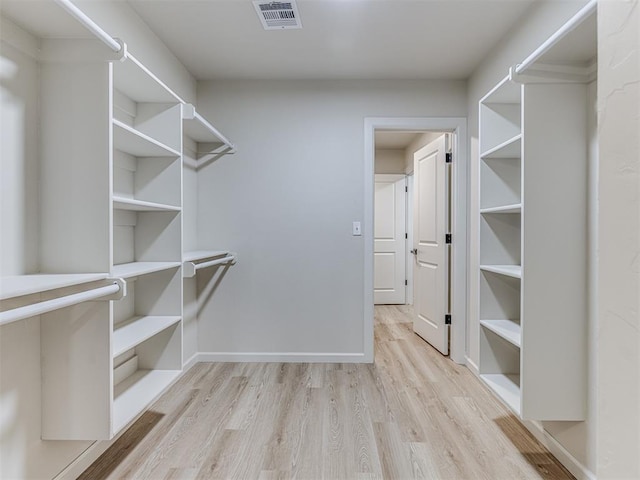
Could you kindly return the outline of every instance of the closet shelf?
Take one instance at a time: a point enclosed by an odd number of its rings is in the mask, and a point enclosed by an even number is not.
[[[113,205],[114,209],[137,211],[170,211],[177,212],[181,211],[181,208],[177,206],[169,205],[123,197],[115,196],[113,198]]]
[[[203,117],[197,113],[194,106],[190,104],[185,104],[182,111],[183,115],[183,120],[184,134],[193,140],[198,143],[214,143],[223,144],[232,151],[235,151],[235,146]]]
[[[527,58],[512,70],[513,76],[524,75],[535,77],[547,77],[560,79],[565,75],[565,80],[586,81],[592,81],[595,76],[594,66],[597,55],[597,0],[591,0],[573,17]]]
[[[181,262],[133,262],[113,266],[112,270],[112,274],[114,277],[125,278],[129,278],[156,272],[174,268],[180,267]]]
[[[181,316],[136,316],[115,326],[112,340],[113,344],[113,356],[115,357],[133,348],[148,339],[177,323],[181,320]]]
[[[522,134],[518,134],[493,148],[481,154],[481,159],[505,159],[509,158],[516,159],[521,159],[522,138]]]
[[[480,100],[480,103],[487,105],[498,104],[521,104],[521,86],[511,80],[510,76],[506,76],[490,91]]]
[[[504,214],[521,213],[522,205],[520,204],[513,204],[511,205],[507,205],[494,207],[484,208],[480,210],[480,214]]]
[[[137,370],[135,373],[124,380],[114,387],[113,418],[113,431],[118,432],[123,428],[154,401],[158,396],[178,378],[181,372],[180,370]]]
[[[0,277],[0,300],[4,300],[16,297],[44,292],[61,288],[76,286],[105,279],[109,277],[109,273],[97,273],[93,274],[37,274]]]
[[[481,270],[489,272],[507,276],[520,279],[522,275],[522,267],[518,265],[481,265],[480,268]]]
[[[480,320],[481,325],[512,344],[520,348],[521,344],[521,327],[519,323],[511,320]]]
[[[510,408],[519,416],[521,411],[520,404],[521,395],[520,392],[520,375],[502,374],[481,374],[480,377],[491,390]]]
[[[210,258],[218,257],[227,255],[230,252],[227,250],[201,250],[197,251],[191,251],[183,253],[183,262],[191,262],[198,261]]]
[[[185,103],[182,99],[165,84],[130,53],[128,51],[126,55],[126,60],[118,62],[113,62],[114,68],[114,72],[113,76],[115,89],[124,94],[132,100],[138,103],[163,103],[170,104]]]
[[[113,119],[113,124],[114,148],[137,157],[179,157],[181,154],[177,151],[167,146],[117,119]]]

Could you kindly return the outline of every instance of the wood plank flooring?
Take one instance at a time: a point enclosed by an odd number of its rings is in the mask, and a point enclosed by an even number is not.
[[[375,363],[371,365],[337,364],[248,364],[238,363],[198,364],[191,369],[79,478],[86,480],[121,479],[181,480],[213,479],[353,479],[358,480],[383,479],[568,479],[573,478],[521,425],[466,368],[457,365],[431,348],[411,331],[411,308],[403,306],[377,306],[375,312]]]

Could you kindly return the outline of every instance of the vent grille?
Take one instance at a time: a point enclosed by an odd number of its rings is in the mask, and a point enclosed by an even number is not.
[[[298,12],[297,7],[294,1],[288,2],[268,2],[257,0],[253,2],[257,13],[265,30],[284,29],[297,29],[302,28]]]

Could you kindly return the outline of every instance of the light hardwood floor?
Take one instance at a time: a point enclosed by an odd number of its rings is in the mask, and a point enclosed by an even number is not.
[[[496,480],[573,478],[480,383],[466,368],[457,365],[431,348],[411,331],[410,308],[403,306],[377,306],[375,312],[375,364],[244,364],[238,363],[196,364],[79,478],[89,480],[137,478],[156,480],[183,479],[377,479],[479,479]]]

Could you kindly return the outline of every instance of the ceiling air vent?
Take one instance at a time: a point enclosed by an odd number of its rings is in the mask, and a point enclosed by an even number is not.
[[[253,3],[260,19],[265,30],[284,29],[297,29],[302,28],[297,7],[294,1],[286,2],[269,2],[257,0]]]

